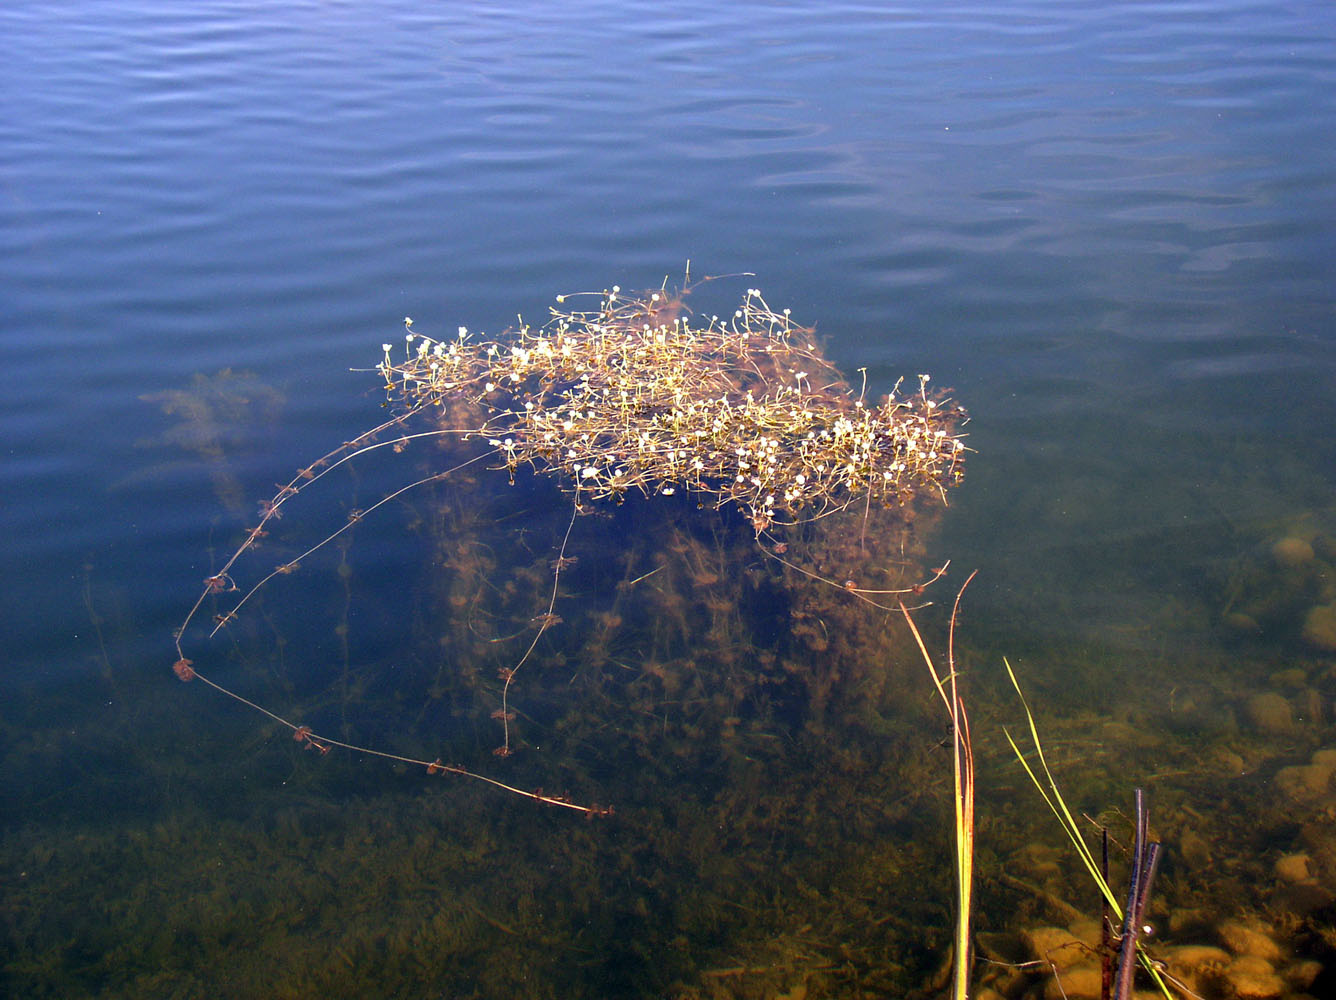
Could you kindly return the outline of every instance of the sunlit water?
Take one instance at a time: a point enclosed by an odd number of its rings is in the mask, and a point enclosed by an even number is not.
[[[924,371],[970,408],[970,472],[938,524],[925,525],[924,560],[952,562],[936,610],[975,567],[958,637],[980,758],[980,929],[1004,935],[1065,919],[1043,892],[1094,915],[1088,880],[1045,881],[1071,859],[1001,734],[1020,714],[1001,669],[1007,655],[1031,694],[1076,809],[1125,811],[1142,785],[1169,851],[1155,916],[1166,943],[1218,943],[1220,922],[1263,912],[1286,957],[1329,961],[1336,860],[1327,777],[1277,772],[1330,745],[1336,670],[1313,610],[1333,603],[1336,386],[1336,24],[1324,4],[1213,3],[926,5],[595,4],[555,5],[17,3],[0,12],[0,394],[4,658],[0,666],[1,990],[16,996],[163,995],[470,996],[899,994],[931,982],[950,946],[949,765],[926,674],[909,658],[895,697],[865,674],[876,648],[811,657],[859,721],[754,718],[670,736],[618,671],[639,671],[652,611],[631,604],[601,651],[613,679],[578,720],[549,679],[528,758],[493,759],[491,705],[437,715],[427,664],[437,628],[487,629],[440,584],[462,523],[491,551],[547,565],[566,525],[560,495],[479,479],[362,526],[309,583],[275,592],[257,629],[208,648],[275,711],[319,711],[379,746],[438,738],[467,766],[529,787],[558,773],[580,801],[612,802],[619,815],[592,824],[466,782],[443,782],[353,755],[303,753],[286,732],[171,677],[173,629],[276,482],[384,417],[372,367],[407,315],[429,334],[541,321],[556,294],[730,273],[700,293],[702,306],[722,310],[751,285],[819,330],[830,358],[877,393]],[[573,578],[563,617],[588,624],[614,600],[615,553],[655,518],[576,526],[586,576]],[[420,473],[410,459],[359,468],[304,515],[328,526]],[[545,666],[551,679],[592,647],[578,635]],[[762,656],[771,635],[736,632],[729,641]],[[574,757],[543,761],[544,725]],[[525,568],[501,561],[487,585],[499,591]],[[1274,864],[1304,854],[1309,878]],[[744,578],[747,555],[716,569]],[[902,625],[876,619],[899,649]],[[945,619],[923,613],[936,642]]]

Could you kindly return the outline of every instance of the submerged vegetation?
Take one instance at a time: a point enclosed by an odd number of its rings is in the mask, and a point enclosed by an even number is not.
[[[1060,802],[1049,764],[1065,784],[1060,816],[1074,849],[1055,849],[1029,783],[1012,780],[1000,733],[1014,693],[968,667],[1005,650],[955,649],[955,617],[922,610],[925,589],[947,573],[928,552],[936,517],[962,470],[964,413],[924,375],[875,404],[846,383],[807,330],[748,290],[736,312],[696,322],[684,293],[602,294],[588,313],[556,308],[549,323],[494,337],[422,337],[411,324],[379,362],[390,418],[295,472],[211,570],[177,637],[176,676],[209,684],[272,722],[257,729],[240,711],[181,716],[166,753],[127,733],[116,742],[157,783],[165,820],[145,830],[110,816],[54,843],[19,831],[2,843],[20,876],[5,914],[9,945],[0,986],[48,995],[356,994],[743,997],[964,995],[1006,1000],[1101,996],[1099,958],[1116,952],[1095,916],[1110,876],[1094,892],[1082,847],[1092,828],[1111,831],[1114,857],[1147,858],[1122,832],[1167,846],[1146,918],[1158,935],[1124,951],[1204,997],[1317,995],[1326,980],[1297,947],[1331,954],[1324,873],[1336,867],[1329,817],[1334,753],[1312,735],[1277,776],[1283,822],[1303,825],[1305,850],[1279,853],[1248,819],[1239,774],[1260,760],[1251,738],[1295,740],[1303,720],[1262,724],[1205,753],[1197,743],[1202,693],[1183,684],[1156,708],[1111,721],[1098,714],[1024,719],[1036,746],[1022,756]],[[1154,796],[1156,827],[1080,810],[1125,799],[1130,773]],[[1085,651],[1049,649],[1078,678],[1122,668]],[[1260,909],[1264,899],[1304,914],[1287,925]],[[962,676],[969,679],[974,740],[964,710]],[[117,939],[152,942],[138,960]],[[95,871],[100,888],[91,902],[79,891]],[[373,529],[376,558],[352,538]],[[426,774],[472,779],[422,787]],[[1197,801],[1231,803],[1203,815]]]
[[[898,385],[876,406],[854,391],[815,343],[814,332],[769,307],[759,290],[749,289],[731,316],[696,322],[682,294],[669,295],[665,287],[626,297],[617,287],[599,294],[593,311],[552,310],[551,320],[539,330],[524,326],[497,340],[471,339],[463,327],[450,341],[416,334],[406,319],[405,357],[397,361],[390,343],[379,366],[395,416],[301,469],[260,507],[260,519],[229,558],[209,576],[176,636],[175,674],[183,681],[199,680],[291,729],[294,741],[323,754],[336,746],[424,767],[428,773],[466,776],[546,803],[589,813],[607,812],[608,807],[577,804],[562,794],[528,791],[437,757],[367,747],[281,715],[205,674],[185,650],[190,628],[208,602],[220,603],[210,635],[232,625],[270,581],[290,575],[365,518],[416,489],[464,478],[481,463],[506,473],[512,486],[521,470],[555,478],[570,497],[570,515],[550,558],[550,582],[522,629],[530,641],[514,661],[495,666],[500,698],[491,715],[502,727],[498,758],[515,752],[513,685],[549,629],[563,621],[557,609],[563,574],[575,563],[568,550],[578,514],[635,497],[671,504],[676,494],[700,507],[741,511],[759,551],[773,561],[762,612],[789,611],[795,636],[820,628],[830,643],[830,626],[796,596],[813,582],[888,610],[945,572],[912,578],[899,558],[894,581],[877,580],[870,553],[896,537],[880,529],[870,545],[868,528],[888,516],[905,532],[921,497],[941,498],[962,477],[965,446],[958,430],[966,414],[920,375],[907,393]],[[388,448],[395,455],[427,440],[438,445],[426,473],[365,507],[348,511],[344,524],[240,586],[241,564],[297,499],[339,467]],[[736,572],[725,558],[714,571],[688,568],[706,560],[684,543],[678,548],[697,600]],[[700,638],[679,609],[663,608],[656,621],[682,623],[672,655],[688,657]],[[716,625],[744,600],[717,594],[704,602]],[[475,676],[478,655],[464,654],[459,676],[434,681],[433,692]],[[856,506],[862,517],[829,533],[819,529],[827,517]],[[604,637],[618,622],[615,610],[584,632]],[[477,620],[481,590],[457,603]],[[470,559],[455,557],[456,578],[468,579]],[[649,675],[653,664],[666,649],[641,658]],[[734,531],[722,521],[712,529],[728,538]],[[491,612],[496,619],[516,612],[508,607]]]

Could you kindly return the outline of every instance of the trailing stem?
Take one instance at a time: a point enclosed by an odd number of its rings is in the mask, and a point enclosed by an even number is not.
[[[903,602],[946,573],[943,565],[926,583],[902,590],[874,590],[823,578],[781,557],[786,547],[772,532],[822,519],[857,504],[866,516],[873,504],[902,509],[922,495],[941,497],[963,477],[966,448],[961,430],[968,416],[924,375],[899,383],[875,406],[855,393],[817,344],[813,329],[792,323],[789,310],[773,311],[758,289],[748,288],[732,315],[696,323],[684,302],[689,289],[670,295],[665,284],[659,290],[623,296],[617,286],[596,294],[597,306],[570,311],[560,295],[547,323],[536,329],[523,324],[502,340],[472,340],[462,326],[456,338],[440,339],[418,334],[406,318],[403,354],[387,342],[376,369],[398,414],[299,470],[259,507],[259,520],[232,554],[208,579],[175,635],[175,674],[183,681],[196,679],[292,730],[296,741],[323,753],[336,746],[425,767],[430,774],[463,774],[525,797],[594,814],[607,810],[516,788],[458,767],[344,743],[290,721],[199,673],[185,651],[185,636],[211,596],[240,594],[227,610],[214,617],[210,638],[231,622],[274,577],[296,572],[303,561],[372,513],[408,492],[490,458],[513,479],[521,465],[556,479],[573,500],[573,510],[556,564],[548,606],[528,647],[514,665],[501,671],[502,758],[511,755],[512,684],[547,630],[559,620],[555,610],[567,543],[583,501],[689,493],[717,508],[733,506],[749,521],[766,556],[881,609],[911,611]],[[417,440],[443,437],[476,442],[480,453],[450,469],[430,473],[384,496],[294,558],[269,569],[244,591],[234,579],[240,558],[252,550],[293,500],[334,469],[387,446],[397,454]],[[967,719],[956,693],[954,664],[946,678],[934,677],[954,722],[963,905],[969,909],[967,860],[972,834],[973,787]],[[431,419],[430,430],[409,432],[406,423],[414,416]]]
[[[533,652],[545,631],[561,620],[554,613],[558,592],[561,571],[566,562],[566,550],[579,508],[578,503],[573,505],[572,513],[561,543],[553,568],[552,588],[546,612],[537,619],[539,627],[530,644],[514,666],[502,670],[503,685],[501,709],[493,715],[503,722],[504,743],[493,752],[497,757],[509,757],[512,751],[510,740],[510,723],[514,718],[514,713],[509,710],[508,695],[515,676]]]
[[[400,435],[375,443],[371,439],[393,427],[400,427],[416,408],[333,450],[300,471],[269,500],[260,505],[261,519],[258,526],[247,530],[242,543],[218,571],[204,580],[203,589],[174,635],[177,658],[172,667],[181,681],[196,680],[291,730],[294,740],[323,755],[336,747],[392,761],[421,766],[431,775],[455,775],[470,778],[522,797],[592,815],[611,814],[611,807],[577,804],[564,796],[523,789],[437,758],[431,761],[352,743],[318,733],[259,704],[200,672],[193,661],[184,654],[183,642],[190,625],[210,596],[241,592],[231,575],[235,563],[267,533],[266,524],[282,516],[281,508],[335,468],[373,450],[391,446],[397,450],[412,440],[458,434],[458,430],[438,430]],[[302,561],[345,533],[367,516],[417,487],[442,480],[471,465],[495,456],[490,449],[443,471],[434,473],[393,491],[364,510],[351,512],[346,522],[294,558],[275,567],[246,590],[226,612],[215,616],[209,638],[236,620],[239,610],[275,577],[296,572]],[[505,700],[514,672],[527,660],[544,631],[557,617],[553,614],[562,560],[558,559],[547,614],[541,616],[538,631],[522,658],[506,673],[502,710],[496,714],[506,722],[505,741],[497,756],[507,756],[510,752],[508,720],[513,717]],[[574,511],[561,546],[563,555],[575,517]]]

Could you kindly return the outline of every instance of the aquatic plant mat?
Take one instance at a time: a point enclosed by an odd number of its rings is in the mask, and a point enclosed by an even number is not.
[[[691,882],[735,863],[718,841],[749,846],[766,827],[765,872],[791,871],[783,886],[755,871],[757,890],[717,901],[757,944],[774,949],[776,895],[813,894],[864,866],[863,889],[885,863],[875,851],[853,868],[846,853],[835,867],[814,848],[861,821],[876,846],[881,823],[916,825],[926,813],[883,804],[856,820],[831,792],[830,768],[867,771],[853,731],[870,725],[878,743],[905,722],[882,717],[888,693],[905,691],[908,670],[927,688],[901,620],[946,569],[929,565],[919,542],[964,471],[963,411],[921,373],[874,402],[825,359],[814,335],[749,288],[732,312],[699,320],[667,286],[641,295],[596,294],[590,311],[568,311],[565,296],[541,330],[523,326],[495,339],[423,336],[406,319],[403,351],[386,343],[379,367],[393,416],[299,470],[259,507],[259,520],[207,577],[177,636],[176,677],[215,690],[288,732],[305,781],[350,794],[367,783],[368,757],[394,765],[397,778],[467,778],[466,787],[516,793],[501,813],[544,805],[594,816],[659,814],[652,825],[674,843],[701,839],[677,877]],[[359,572],[352,537],[385,520],[396,520],[423,568],[382,587]],[[329,531],[331,485],[349,470],[368,483],[377,462],[413,473],[365,503],[346,502]],[[776,972],[791,966],[797,982],[833,964],[799,929]],[[758,972],[753,957],[699,973],[721,991],[756,990]],[[287,624],[320,605],[338,609],[324,635]],[[637,853],[652,841],[635,821],[600,834],[608,844],[632,830]],[[875,924],[930,922],[906,906]],[[689,937],[699,917],[683,914],[674,922]],[[792,796],[777,813],[771,788]],[[778,812],[793,827],[775,840]],[[930,843],[904,829],[892,840]],[[663,917],[645,898],[633,910]],[[669,879],[655,893],[679,894]]]
[[[916,563],[909,528],[925,498],[937,504],[964,473],[963,411],[920,374],[906,393],[899,383],[875,405],[855,392],[817,346],[814,330],[796,325],[751,287],[731,315],[695,322],[682,294],[670,295],[662,289],[627,297],[616,287],[598,294],[590,311],[556,309],[541,330],[523,326],[496,340],[470,338],[464,327],[450,340],[417,334],[408,318],[402,359],[388,342],[378,368],[396,416],[301,468],[259,507],[260,520],[206,580],[176,635],[175,674],[181,681],[199,681],[289,729],[296,743],[324,755],[336,747],[424,768],[428,774],[467,778],[553,806],[596,815],[610,808],[495,777],[446,756],[353,740],[346,713],[350,687],[344,677],[342,731],[336,732],[222,681],[185,652],[195,623],[214,605],[210,638],[235,627],[279,581],[305,571],[321,550],[345,551],[354,526],[432,485],[469,485],[479,467],[504,471],[512,488],[522,475],[529,505],[514,517],[520,532],[538,532],[552,510],[569,509],[565,527],[536,567],[544,596],[535,596],[532,546],[502,562],[495,559],[498,544],[470,537],[466,502],[448,502],[443,509],[458,522],[440,542],[440,571],[412,594],[423,595],[440,580],[456,590],[439,622],[465,626],[442,637],[427,702],[475,703],[500,693],[488,714],[501,726],[497,757],[507,759],[520,747],[516,679],[563,616],[557,607],[575,559],[569,549],[579,516],[631,501],[654,501],[656,525],[635,535],[672,548],[635,577],[622,568],[638,559],[634,546],[615,544],[597,579],[618,579],[626,591],[678,561],[678,571],[641,589],[672,597],[632,603],[632,613],[651,615],[657,634],[622,670],[655,678],[652,711],[675,704],[682,680],[666,681],[662,664],[684,661],[702,652],[687,612],[706,597],[710,637],[736,659],[745,639],[729,628],[750,602],[791,640],[820,627],[829,646],[831,625],[820,615],[832,601],[806,597],[814,585],[886,611],[943,575]],[[281,558],[253,569],[263,540],[332,473],[369,456],[400,455],[410,447],[429,452],[420,474],[368,504],[347,510],[337,528],[302,544],[285,535]],[[626,602],[619,595],[604,602],[599,620],[572,630],[584,647],[578,660],[592,675],[602,663]],[[711,511],[698,527],[716,535],[714,568],[692,572],[708,559],[683,540],[697,527],[678,527],[676,545],[658,531],[682,500]],[[698,699],[715,704],[775,699],[763,665],[742,683],[691,681]],[[734,554],[740,524],[772,564],[742,592],[710,593],[713,581],[734,579],[746,560]],[[529,475],[551,478],[568,494],[565,505],[533,493]],[[777,664],[784,687],[802,689],[796,670]],[[828,520],[855,507],[861,516],[830,529]],[[368,690],[381,683],[374,669],[357,682]],[[495,679],[488,690],[478,671],[486,663]],[[796,701],[784,711],[807,711]]]

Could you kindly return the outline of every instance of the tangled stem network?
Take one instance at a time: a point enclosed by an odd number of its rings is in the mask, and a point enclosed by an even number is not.
[[[449,342],[408,331],[405,360],[395,362],[390,344],[379,367],[390,392],[414,409],[468,401],[482,412],[478,429],[512,472],[522,465],[561,478],[577,499],[618,498],[635,489],[646,495],[669,495],[680,489],[714,498],[715,506],[737,505],[760,534],[773,526],[815,520],[861,501],[897,507],[924,489],[941,495],[963,475],[962,409],[930,392],[926,373],[905,393],[901,382],[880,405],[868,406],[821,353],[809,329],[792,324],[788,310],[773,312],[758,289],[749,289],[733,316],[694,326],[680,299],[659,291],[623,298],[615,286],[591,312],[553,308],[551,320],[539,330],[523,326],[507,341],[471,341],[464,329]]]
[[[192,622],[209,600],[239,593],[224,612],[214,615],[211,635],[226,627],[270,580],[296,572],[305,559],[408,490],[445,479],[479,461],[494,460],[513,475],[522,465],[557,478],[574,499],[572,516],[554,568],[551,595],[529,647],[515,665],[502,671],[503,757],[512,753],[509,692],[516,673],[557,618],[554,611],[565,547],[583,500],[619,499],[631,492],[667,497],[680,490],[744,512],[766,552],[785,565],[881,608],[876,596],[921,593],[922,585],[908,590],[869,590],[828,580],[779,556],[786,548],[771,532],[820,519],[856,504],[902,507],[924,493],[942,497],[963,475],[965,410],[930,388],[926,373],[905,391],[901,381],[879,405],[868,405],[821,352],[810,329],[792,324],[788,309],[775,313],[757,289],[748,289],[733,315],[694,325],[682,292],[671,296],[664,288],[623,298],[618,287],[597,294],[597,309],[567,312],[563,295],[539,330],[524,325],[501,340],[471,340],[463,327],[452,341],[417,335],[408,319],[403,361],[388,343],[378,368],[397,414],[302,468],[259,507],[260,519],[228,559],[210,575],[175,635],[177,678],[202,682],[292,730],[294,740],[322,754],[339,747],[426,768],[427,773],[466,776],[519,795],[597,816],[610,809],[576,804],[563,796],[520,789],[461,767],[347,743],[278,715],[202,674],[182,645]],[[256,547],[285,507],[337,468],[369,452],[390,446],[397,454],[414,440],[435,437],[487,442],[471,458],[428,474],[353,512],[340,527],[243,588],[234,577],[241,557]],[[409,431],[408,419],[431,414],[429,430]]]

